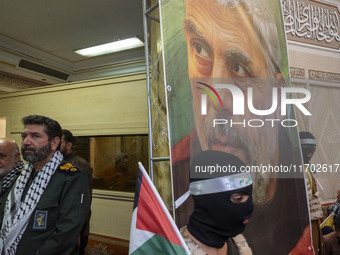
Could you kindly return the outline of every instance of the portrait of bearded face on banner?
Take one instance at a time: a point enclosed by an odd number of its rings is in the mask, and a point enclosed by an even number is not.
[[[290,128],[282,127],[280,120],[295,117],[281,115],[280,102],[273,104],[273,99],[276,92],[278,99],[282,88],[289,84],[287,59],[284,32],[277,27],[275,17],[280,17],[281,13],[279,0],[270,2],[265,0],[186,0],[181,6],[179,1],[163,1],[161,6],[165,64],[167,84],[173,84],[173,88],[168,94],[172,168],[174,193],[174,201],[188,190],[189,169],[191,159],[202,150],[216,150],[235,155],[249,166],[268,165],[274,166],[294,164],[301,165],[301,156],[299,151],[296,127]],[[255,207],[254,213],[245,230],[245,235],[255,254],[287,254],[295,248],[308,225],[308,213],[303,174],[282,178],[281,173],[270,173],[252,173],[254,182],[253,196]],[[234,96],[229,89],[223,88],[221,84],[234,85],[244,94],[244,114],[234,114]],[[179,227],[187,224],[188,215],[192,210],[192,203],[190,199],[175,211],[175,219]],[[266,115],[256,115],[247,106],[248,96],[254,109],[262,110],[275,109]],[[209,92],[219,99],[214,102],[212,98],[207,97],[205,108],[206,112],[202,110],[202,95]],[[190,102],[193,115],[185,118],[186,110],[183,101]],[[253,127],[247,123],[253,120],[264,123],[262,127]],[[182,5],[185,11],[181,17],[170,8],[180,8]],[[192,129],[185,132],[180,128],[187,125],[188,118]],[[225,121],[223,125],[213,125],[216,119]],[[181,19],[181,26],[175,27],[175,18]],[[187,62],[183,62],[184,51],[187,55]],[[185,80],[183,70],[187,71]],[[184,39],[180,38],[182,32]],[[273,7],[277,13],[273,13]],[[210,90],[215,87],[216,91]],[[189,92],[192,98],[191,102]]]
[[[269,109],[272,105],[272,87],[280,87],[285,83],[278,67],[280,63],[280,51],[275,27],[271,16],[263,16],[258,25],[258,34],[254,28],[250,14],[253,10],[243,6],[235,1],[210,1],[208,5],[206,1],[195,1],[187,0],[186,5],[186,15],[184,19],[184,30],[188,52],[188,73],[191,83],[191,90],[193,98],[194,117],[200,146],[203,150],[217,150],[233,154],[249,165],[264,164],[278,164],[278,131],[275,124],[275,128],[268,121],[262,128],[246,127],[242,124],[252,119],[280,119],[280,108],[270,115],[258,116],[246,111],[244,115],[233,115],[233,99],[231,93],[224,89],[216,89],[224,105],[214,104],[211,99],[207,102],[207,115],[201,115],[201,96],[204,91],[196,88],[203,82],[212,86],[216,84],[231,84],[238,87],[247,95],[247,88],[251,87],[253,91],[253,104],[256,109]],[[234,121],[235,126],[218,124],[214,128],[212,124],[215,119]],[[261,201],[270,199],[272,194],[265,198],[263,189],[257,192],[257,199]],[[263,37],[263,28],[271,35],[272,40],[259,40],[259,37]],[[268,176],[261,181],[268,183]]]

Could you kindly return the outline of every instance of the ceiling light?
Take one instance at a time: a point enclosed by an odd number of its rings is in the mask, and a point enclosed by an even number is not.
[[[136,37],[135,37],[127,39],[121,40],[120,40],[105,44],[95,46],[87,48],[76,50],[74,51],[78,54],[88,57],[96,56],[126,50],[140,47],[144,46],[144,44],[141,40]]]

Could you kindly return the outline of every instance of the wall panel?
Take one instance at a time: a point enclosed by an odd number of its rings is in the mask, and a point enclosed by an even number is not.
[[[71,130],[77,136],[92,135],[90,136],[103,135],[148,134],[148,128],[146,77],[145,72],[140,74],[127,75],[59,85],[55,85],[16,92],[9,92],[0,95],[0,116],[6,118],[6,136],[14,139],[20,144],[20,134],[23,128],[21,121],[22,117],[31,114],[45,115],[58,121],[62,127]],[[129,239],[130,224],[133,206],[133,193],[93,190],[93,197],[91,227],[91,233],[123,239]]]

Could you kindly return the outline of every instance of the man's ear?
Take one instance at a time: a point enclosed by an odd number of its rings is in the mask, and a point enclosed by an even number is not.
[[[58,137],[54,137],[51,141],[51,148],[53,151],[57,150],[58,146],[60,143],[60,138]]]
[[[71,150],[73,143],[71,142],[67,142],[66,144],[66,148],[68,151]]]
[[[20,153],[18,152],[14,155],[14,160],[16,165],[19,161],[20,159]]]

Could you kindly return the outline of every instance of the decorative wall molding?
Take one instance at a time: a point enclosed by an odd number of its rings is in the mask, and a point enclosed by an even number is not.
[[[324,47],[337,50],[340,50],[340,13],[337,6],[320,2],[313,0],[281,0],[285,30],[288,40]]]
[[[34,88],[42,85],[40,84],[39,84],[23,80],[12,77],[2,74],[0,74],[0,86],[3,87],[20,90],[21,89]]]
[[[327,82],[338,83],[340,83],[340,73],[335,73],[325,72],[313,70],[309,70],[309,79],[312,80]]]
[[[338,83],[340,83],[340,73],[334,73],[321,71],[315,70],[308,70],[308,78],[309,80],[325,82]],[[290,78],[297,79],[306,79],[306,70],[303,68],[290,67]]]
[[[305,79],[305,69],[301,68],[290,67],[290,77],[293,78],[301,79]]]

